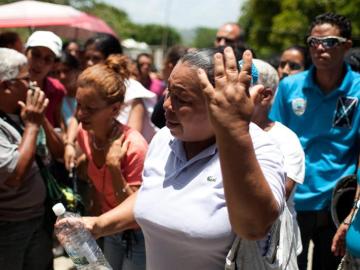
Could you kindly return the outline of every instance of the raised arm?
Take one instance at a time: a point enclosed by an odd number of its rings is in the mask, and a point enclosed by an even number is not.
[[[24,176],[32,165],[35,156],[36,150],[36,143],[37,137],[42,120],[44,116],[44,111],[48,104],[48,100],[40,89],[36,89],[33,93],[30,89],[27,93],[26,103],[18,102],[22,109],[21,114],[24,124],[24,130],[20,144],[18,148],[19,156],[15,169],[11,175],[8,178],[5,183],[10,186],[16,187],[20,186],[25,178]]]
[[[251,81],[251,72],[252,56],[250,51],[246,51],[243,56],[244,63],[240,74],[237,69],[235,57],[231,48],[226,48],[223,55],[218,53],[214,56],[215,74],[215,89],[210,83],[203,70],[199,70],[199,76],[207,102],[209,115],[215,131],[219,153],[224,185],[225,195],[230,219],[233,229],[240,237],[253,240],[263,238],[279,214],[281,209],[262,171],[256,156],[249,128],[250,120],[254,109],[254,105],[249,93],[249,88]],[[283,181],[280,176],[279,182]]]

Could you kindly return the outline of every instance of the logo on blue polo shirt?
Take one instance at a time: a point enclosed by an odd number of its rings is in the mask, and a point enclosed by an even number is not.
[[[207,181],[211,182],[215,182],[216,180],[217,179],[213,176],[208,176],[207,179]]]
[[[303,115],[306,109],[306,105],[307,103],[305,99],[301,98],[296,98],[292,100],[292,108],[294,112],[297,116],[299,116]]]
[[[354,97],[339,97],[337,101],[335,114],[334,116],[333,123],[333,127],[350,128],[352,127],[352,121],[356,107],[358,102],[358,98]]]

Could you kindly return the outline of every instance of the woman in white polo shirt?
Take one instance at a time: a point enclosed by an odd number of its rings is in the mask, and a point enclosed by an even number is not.
[[[139,191],[116,208],[98,217],[87,217],[82,220],[96,237],[113,233],[140,225],[145,236],[146,248],[147,270],[194,269],[218,270],[224,269],[226,255],[236,234],[245,239],[259,240],[259,249],[266,249],[264,238],[281,211],[284,201],[284,177],[281,152],[260,128],[249,122],[254,107],[248,91],[250,80],[251,52],[245,51],[242,73],[238,73],[235,58],[231,48],[226,48],[223,55],[211,49],[187,53],[175,67],[169,79],[168,93],[164,104],[167,126],[155,135],[150,145],[143,170],[143,184]]]

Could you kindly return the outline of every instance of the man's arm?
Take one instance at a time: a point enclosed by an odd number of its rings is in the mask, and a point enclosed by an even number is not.
[[[25,178],[24,176],[28,171],[32,164],[33,163],[36,151],[36,142],[38,133],[44,114],[45,109],[48,104],[48,100],[44,94],[41,90],[38,89],[33,92],[30,90],[28,91],[27,96],[26,104],[19,102],[19,104],[22,108],[21,115],[25,125],[24,132],[20,144],[18,148],[19,156],[17,164],[13,173],[9,176],[5,182],[8,185],[14,187],[19,187],[22,183]]]

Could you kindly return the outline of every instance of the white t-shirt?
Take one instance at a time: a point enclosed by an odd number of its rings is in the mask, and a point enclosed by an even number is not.
[[[178,269],[195,270],[203,269],[210,270],[224,270],[225,258],[235,236],[230,225],[224,194],[220,164],[216,145],[212,145],[191,159],[187,161],[182,142],[171,136],[169,129],[165,127],[156,134],[150,144],[143,171],[143,183],[139,191],[134,211],[136,220],[142,229],[145,237],[148,270],[174,270]],[[255,125],[251,123],[250,132],[258,161],[273,193],[281,209],[285,201],[283,159],[281,152],[268,135]]]
[[[144,104],[146,112],[145,116],[143,120],[143,128],[141,133],[148,142],[150,141],[157,130],[156,126],[152,124],[151,120],[151,116],[155,105],[157,100],[157,96],[152,92],[148,90],[139,82],[133,79],[130,79],[125,82],[126,86],[126,90],[124,100],[124,104],[117,119],[120,122],[126,124],[128,121],[129,116],[132,105],[132,102],[136,99],[141,98]]]
[[[296,182],[296,183],[301,184],[304,182],[305,170],[305,155],[300,142],[296,134],[291,130],[279,122],[274,122],[274,126],[267,132],[274,140],[278,145],[284,156],[284,163],[285,169],[287,176]],[[294,229],[296,235],[297,243],[297,254],[300,254],[302,250],[301,237],[299,228],[297,223],[296,216],[295,206],[294,201],[294,196],[296,188],[296,184],[287,201],[288,208],[291,213],[293,217]]]

